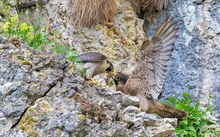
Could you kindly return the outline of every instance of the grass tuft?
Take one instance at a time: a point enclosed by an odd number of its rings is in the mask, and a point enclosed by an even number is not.
[[[211,133],[217,136],[220,136],[220,131],[217,131],[212,129],[206,130],[205,127],[206,126],[214,125],[215,123],[212,122],[206,118],[204,117],[206,117],[208,113],[212,113],[214,111],[214,107],[210,105],[210,102],[205,110],[201,109],[200,103],[198,101],[194,104],[192,103],[192,99],[188,93],[184,92],[182,95],[183,99],[180,99],[182,100],[172,97],[170,97],[168,98],[169,104],[173,106],[178,109],[188,112],[188,116],[186,117],[181,121],[178,124],[175,131],[178,137],[204,137],[206,133]],[[211,96],[209,99],[209,103],[211,98]]]
[[[77,26],[85,26],[89,27],[92,25],[99,24],[97,23],[103,24],[107,22],[112,21],[116,13],[116,4],[115,0],[72,0],[73,10],[73,17],[74,25]]]

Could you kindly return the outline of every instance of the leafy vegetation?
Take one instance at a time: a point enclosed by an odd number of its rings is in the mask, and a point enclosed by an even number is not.
[[[3,35],[9,39],[16,39],[19,41],[25,42],[27,44],[37,50],[42,50],[45,46],[50,47],[49,49],[59,54],[63,54],[68,60],[76,62],[77,61],[79,65],[78,66],[82,67],[82,62],[81,64],[79,60],[78,62],[76,57],[77,55],[74,51],[74,49],[71,49],[63,45],[62,41],[61,40],[62,38],[57,28],[60,27],[55,23],[53,28],[50,31],[50,36],[48,33],[48,29],[45,25],[44,28],[41,24],[40,16],[38,7],[37,5],[36,12],[36,16],[34,19],[35,25],[31,25],[28,21],[24,21],[22,20],[20,15],[18,14],[12,17],[8,17],[3,24],[0,21],[0,31]],[[29,14],[27,10],[26,15],[26,19],[29,20]]]
[[[73,49],[70,49],[61,45],[57,45],[55,46],[54,46],[52,50],[57,53],[65,55],[66,58],[71,61],[77,61],[76,55],[77,56]]]
[[[77,66],[75,66],[77,70],[81,71],[84,78],[86,75],[86,71],[83,67],[83,62],[81,62],[81,61],[77,59],[77,55],[74,51],[73,49],[70,49],[61,45],[57,45],[55,46],[54,46],[52,50],[57,53],[65,55],[66,59],[71,61],[75,62],[75,65]]]
[[[43,32],[41,27],[39,25],[35,26],[31,26],[30,24],[26,22],[22,22],[19,17],[20,16],[16,15],[15,16],[8,18],[6,22],[5,23],[0,25],[2,29],[1,31],[4,35],[5,36],[10,39],[15,38],[26,43],[31,47],[35,48],[36,49],[40,49],[43,44],[45,45],[49,43],[49,41],[46,36],[47,36],[47,34]]]
[[[176,130],[176,132],[177,136],[182,137],[204,137],[205,133],[212,133],[215,135],[220,136],[220,131],[218,131],[211,129],[206,130],[204,127],[207,126],[214,124],[214,123],[205,118],[206,117],[208,113],[212,113],[214,109],[214,107],[210,105],[210,101],[211,97],[210,96],[208,106],[205,110],[201,109],[200,103],[198,101],[194,104],[192,103],[192,99],[188,93],[184,92],[182,95],[183,99],[181,100],[173,97],[169,97],[168,100],[171,105],[181,110],[188,112],[188,116],[178,123]]]
[[[0,22],[0,31],[3,35],[9,39],[16,39],[25,43],[37,50],[41,50],[45,48],[43,47],[49,46],[47,47],[51,46],[52,50],[53,51],[57,53],[65,55],[67,59],[71,61],[75,61],[76,59],[76,54],[74,51],[74,49],[70,49],[64,46],[61,41],[61,36],[57,29],[58,28],[58,24],[54,24],[54,28],[50,30],[50,36],[48,33],[48,29],[46,26],[42,26],[41,24],[39,7],[37,5],[36,10],[36,15],[33,22],[35,23],[35,25],[31,25],[28,11],[26,11],[26,21],[22,20],[20,14],[18,14],[12,17],[8,17],[6,18],[4,23]],[[19,13],[19,11],[16,12]]]

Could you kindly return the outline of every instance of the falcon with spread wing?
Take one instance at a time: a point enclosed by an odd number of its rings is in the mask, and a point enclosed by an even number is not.
[[[117,76],[109,75],[107,82],[112,77],[116,85],[116,89],[133,96],[137,96],[139,99],[139,104],[141,109],[149,113],[155,113],[163,117],[172,117],[177,118],[180,120],[188,114],[186,112],[179,110],[165,104],[164,104],[157,100],[159,95],[161,92],[164,80],[166,75],[167,65],[172,55],[173,50],[175,41],[177,37],[177,30],[178,32],[177,24],[171,19],[167,19],[161,26],[157,31],[153,37],[144,43],[141,50],[143,55],[141,60],[139,61],[137,66],[133,72],[133,73],[129,75],[125,75],[121,72],[117,72]]]

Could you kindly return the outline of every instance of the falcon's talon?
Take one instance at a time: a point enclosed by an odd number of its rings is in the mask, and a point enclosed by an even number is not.
[[[95,84],[101,87],[104,87],[105,85],[98,82]]]
[[[92,78],[90,79],[92,82],[92,83],[101,87],[104,87],[104,85],[98,82]]]
[[[142,112],[142,108],[140,106],[138,109],[139,112]]]
[[[96,81],[95,81],[92,77],[90,80],[95,84],[99,83]]]

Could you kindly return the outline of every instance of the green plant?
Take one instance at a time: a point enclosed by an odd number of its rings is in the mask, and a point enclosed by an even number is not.
[[[3,24],[1,24],[2,28],[1,32],[7,37],[10,39],[13,38],[15,38],[26,43],[31,47],[35,48],[36,49],[40,49],[43,43],[44,44],[49,43],[49,41],[46,36],[47,36],[47,34],[42,32],[41,27],[37,26],[32,26],[26,22],[23,22],[20,20],[18,15],[15,15],[15,16],[8,18],[6,22]]]
[[[57,46],[54,46],[52,50],[57,53],[65,55],[65,57],[67,60],[75,62],[76,68],[78,70],[82,72],[83,76],[84,78],[86,74],[85,68],[84,70],[83,66],[83,62],[81,62],[81,61],[77,59],[77,55],[74,51],[73,49],[70,49],[64,46],[60,45],[55,45]]]
[[[65,58],[71,61],[76,62],[79,64],[82,64],[82,62],[79,62],[81,61],[77,59],[77,55],[74,51],[74,50],[61,45],[57,45],[53,47],[52,50],[57,53],[65,55]]]
[[[17,13],[15,16],[9,17],[7,16],[6,20],[5,18],[5,23],[0,23],[0,31],[2,34],[10,39],[14,38],[24,42],[28,44],[31,47],[38,50],[42,49],[42,48],[52,42],[48,39],[47,28],[42,26],[41,23],[40,12],[39,7],[37,4],[36,9],[35,15],[32,22],[33,25],[30,24],[31,21],[29,17],[29,14],[28,9],[25,13],[26,17],[26,21],[22,20],[22,17],[19,10],[17,8]]]
[[[52,50],[57,53],[61,54],[65,54],[64,55],[68,53],[68,49],[65,47],[61,45],[55,45]]]
[[[77,55],[74,51],[75,50],[72,50],[64,46],[60,45],[55,45],[52,49],[54,52],[65,55],[66,59],[68,59],[68,60],[76,62],[77,61],[78,63],[77,57],[76,59]]]
[[[200,103],[197,100],[194,105],[192,102],[192,99],[188,93],[184,92],[182,95],[183,99],[180,99],[182,100],[172,97],[168,97],[169,104],[177,108],[178,109],[188,112],[188,116],[178,123],[178,124],[175,131],[178,137],[202,137],[206,134],[204,133],[212,133],[220,136],[219,131],[211,130],[206,130],[205,131],[204,126],[208,126],[213,124],[215,124],[204,117],[207,116],[207,113],[212,113],[214,109],[214,107],[210,105],[210,103],[207,103],[209,104],[208,106],[205,110],[201,109]],[[211,96],[209,99],[209,102],[210,102]]]

